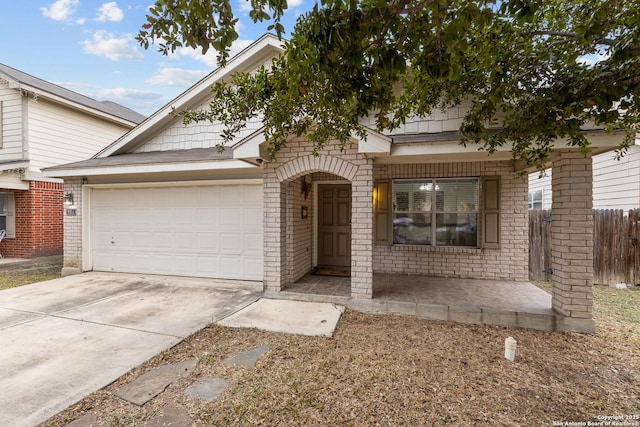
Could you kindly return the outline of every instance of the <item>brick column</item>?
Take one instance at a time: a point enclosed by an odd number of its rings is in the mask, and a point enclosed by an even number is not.
[[[65,180],[64,185],[64,194],[72,193],[76,207],[76,216],[66,216],[66,206],[61,206],[60,209],[63,213],[64,235],[64,248],[63,267],[61,273],[62,277],[74,274],[78,274],[82,272],[83,258],[83,195],[82,182],[81,178],[70,178]]]
[[[264,275],[263,282],[265,291],[281,291],[285,283],[286,278],[285,269],[285,255],[286,247],[284,243],[286,240],[286,214],[285,193],[284,189],[275,174],[264,174],[263,188],[264,192],[264,229],[263,233],[264,239]]]
[[[373,295],[373,172],[373,167],[370,163],[359,167],[358,172],[352,182],[352,244],[351,249],[352,253],[351,262],[351,294],[352,298],[371,299]]]
[[[571,331],[591,333],[595,332],[595,324],[592,318],[593,295],[592,291],[593,269],[593,244],[592,183],[593,179],[591,155],[585,155],[569,150],[561,152],[559,158],[553,162],[552,181],[552,220],[551,227],[553,283],[552,298],[553,309],[558,313],[557,322],[557,329],[561,331]]]

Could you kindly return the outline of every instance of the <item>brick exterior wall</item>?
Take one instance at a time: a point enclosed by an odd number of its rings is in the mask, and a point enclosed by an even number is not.
[[[73,193],[77,212],[77,216],[70,216],[64,215],[64,263],[63,274],[66,269],[74,269],[74,272],[80,272],[82,265],[82,225],[83,205],[82,182],[81,178],[70,178],[65,180],[65,193]]]
[[[5,238],[0,244],[0,252],[4,257],[21,258],[31,258],[45,256],[61,255],[63,251],[63,228],[62,224],[63,212],[63,184],[39,181],[30,181],[29,190],[10,190],[14,193],[15,201],[15,238],[11,239]]]
[[[552,306],[554,310],[564,318],[557,329],[590,332],[595,332],[595,325],[592,319],[593,296],[592,291],[593,269],[593,231],[592,196],[593,180],[591,155],[585,155],[563,149],[553,163],[552,186],[553,191],[551,233],[552,264],[553,274]]]
[[[279,291],[310,270],[312,262],[309,254],[312,250],[313,220],[312,216],[314,195],[310,194],[306,201],[300,199],[301,182],[300,178],[304,176],[310,186],[314,180],[346,180],[351,182],[352,190],[351,295],[355,298],[371,298],[373,273],[372,256],[373,225],[372,214],[373,169],[372,160],[357,152],[357,144],[351,144],[342,151],[337,143],[329,144],[315,156],[311,154],[311,145],[303,139],[297,139],[289,142],[288,146],[278,152],[275,159],[264,166],[264,203],[265,207],[264,226],[264,278],[265,290]],[[302,204],[309,206],[310,215],[308,220],[298,220]]]
[[[508,162],[478,162],[439,164],[373,165],[373,160],[358,153],[355,145],[342,152],[336,144],[320,151],[318,156],[311,155],[309,145],[303,140],[295,140],[277,154],[274,160],[264,165],[264,282],[266,290],[279,291],[309,272],[313,266],[314,238],[314,182],[339,181],[352,183],[352,296],[359,298],[372,298],[372,272],[378,272],[524,281],[528,281],[528,238],[527,179],[516,175]],[[501,176],[501,248],[494,249],[412,246],[390,246],[374,245],[372,193],[374,179],[476,177]],[[65,192],[73,192],[79,215],[64,217],[65,247],[64,266],[80,270],[82,262],[82,181],[78,178],[65,180]],[[302,192],[302,176],[311,190],[306,199]],[[304,220],[300,214],[302,205],[308,207],[308,217]]]
[[[312,235],[314,220],[312,205],[312,201],[314,196],[313,191],[308,192],[306,200],[302,191],[302,176],[286,184],[286,193],[292,197],[287,198],[287,211],[286,215],[288,219],[286,235],[290,236],[294,236],[292,244],[287,246],[287,270],[292,271],[293,280],[296,280],[308,273],[312,267]],[[307,206],[308,217],[305,219],[302,218],[302,206]],[[312,188],[311,179],[305,178],[308,186]]]
[[[464,163],[413,164],[399,165],[375,165],[374,170],[374,180],[387,180],[409,178],[443,178],[497,176],[501,176],[500,201],[500,209],[501,241],[499,249],[479,248],[385,245],[375,245],[373,253],[374,258],[373,266],[376,273],[392,273],[450,277],[528,281],[528,206],[527,196],[528,180],[526,176],[520,177],[514,171],[509,162],[470,162]]]
[[[265,239],[265,290],[279,291],[305,274],[313,267],[312,255],[315,243],[313,239],[313,204],[316,196],[312,194],[304,201],[301,191],[301,176],[310,184],[317,181],[348,180],[352,185],[352,296],[356,298],[372,298],[372,272],[524,281],[528,281],[528,233],[527,176],[521,177],[516,174],[509,162],[481,162],[434,164],[374,165],[372,160],[358,153],[355,147],[349,147],[343,152],[335,145],[320,151],[318,156],[309,155],[311,149],[304,140],[295,140],[277,154],[276,159],[264,166],[265,219],[264,224]],[[499,249],[374,245],[372,193],[374,180],[412,178],[484,177],[482,176],[501,176],[500,202],[501,206],[501,244]],[[309,217],[306,221],[300,218],[301,205],[309,206]]]

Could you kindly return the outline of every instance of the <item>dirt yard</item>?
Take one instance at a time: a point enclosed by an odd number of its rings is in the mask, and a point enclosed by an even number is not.
[[[602,289],[596,292],[598,335],[565,334],[431,321],[407,317],[374,315],[346,310],[333,338],[305,337],[246,329],[232,329],[214,325],[204,329],[43,424],[47,426],[62,426],[86,414],[93,414],[101,426],[141,426],[167,404],[175,404],[186,409],[197,426],[512,426],[550,426],[568,422],[595,423],[608,417],[627,417],[628,425],[640,425],[640,318],[632,317],[639,313],[640,289],[621,291]],[[192,374],[172,384],[160,395],[141,407],[122,401],[112,392],[155,366],[195,357],[201,360]],[[184,395],[183,390],[196,380],[206,376],[228,379],[231,387],[211,402],[200,402]],[[269,345],[269,351],[259,359],[255,369],[225,366],[222,362],[225,358],[260,345]],[[517,353],[514,363],[504,359],[504,341],[509,335],[517,339]]]

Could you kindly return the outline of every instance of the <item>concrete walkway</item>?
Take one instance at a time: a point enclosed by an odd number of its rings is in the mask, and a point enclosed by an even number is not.
[[[350,309],[367,312],[416,316],[424,318],[474,324],[482,324],[535,329],[549,331],[557,330],[557,315],[552,309],[552,296],[529,282],[432,277],[426,276],[376,273],[373,278],[373,299],[354,299],[350,297],[350,278],[308,275],[279,292],[269,291],[265,293],[265,297],[270,298],[317,302],[328,302],[344,306]]]
[[[262,284],[251,282],[226,282],[202,279],[98,273],[87,273],[2,291],[0,297],[0,425],[18,427],[38,424],[89,394],[107,385],[138,365],[210,323],[224,318],[256,301],[262,295]]]

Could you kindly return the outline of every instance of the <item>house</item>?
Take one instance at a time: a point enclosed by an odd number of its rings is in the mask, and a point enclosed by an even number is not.
[[[621,209],[625,211],[640,208],[640,139],[636,139],[636,144],[631,146],[625,156],[618,160],[613,152],[607,152],[593,156],[593,209]],[[529,175],[529,209],[551,209],[552,196],[551,183],[552,169],[547,169],[542,177],[537,171]]]
[[[489,154],[459,144],[458,130],[465,110],[461,107],[411,120],[392,134],[384,135],[371,130],[365,141],[354,136],[344,151],[332,143],[312,156],[309,141],[293,136],[286,147],[270,157],[259,121],[253,122],[221,153],[213,147],[221,141],[219,124],[196,123],[185,126],[179,119],[167,113],[172,110],[207,108],[211,84],[237,71],[250,71],[282,52],[281,42],[268,34],[230,60],[226,68],[218,69],[89,160],[48,168],[45,176],[64,178],[66,193],[72,193],[78,207],[77,215],[65,216],[64,274],[95,270],[262,281],[266,295],[276,295],[319,265],[350,268],[350,299],[356,301],[372,300],[374,272],[527,282],[528,278],[528,180],[514,168],[508,147]],[[591,159],[558,141],[552,157],[554,200],[559,212],[554,216],[554,264],[553,309],[557,315],[555,330],[593,331],[590,258],[591,253]],[[595,130],[586,132],[595,151],[611,150],[622,138]]]
[[[145,117],[113,102],[99,102],[4,65],[0,63],[0,230],[6,230],[6,236],[0,244],[0,252],[3,256],[28,258],[63,254],[63,182],[59,179],[45,178],[41,172],[43,168],[88,158],[142,121]],[[70,206],[74,201],[70,199],[66,201]]]

